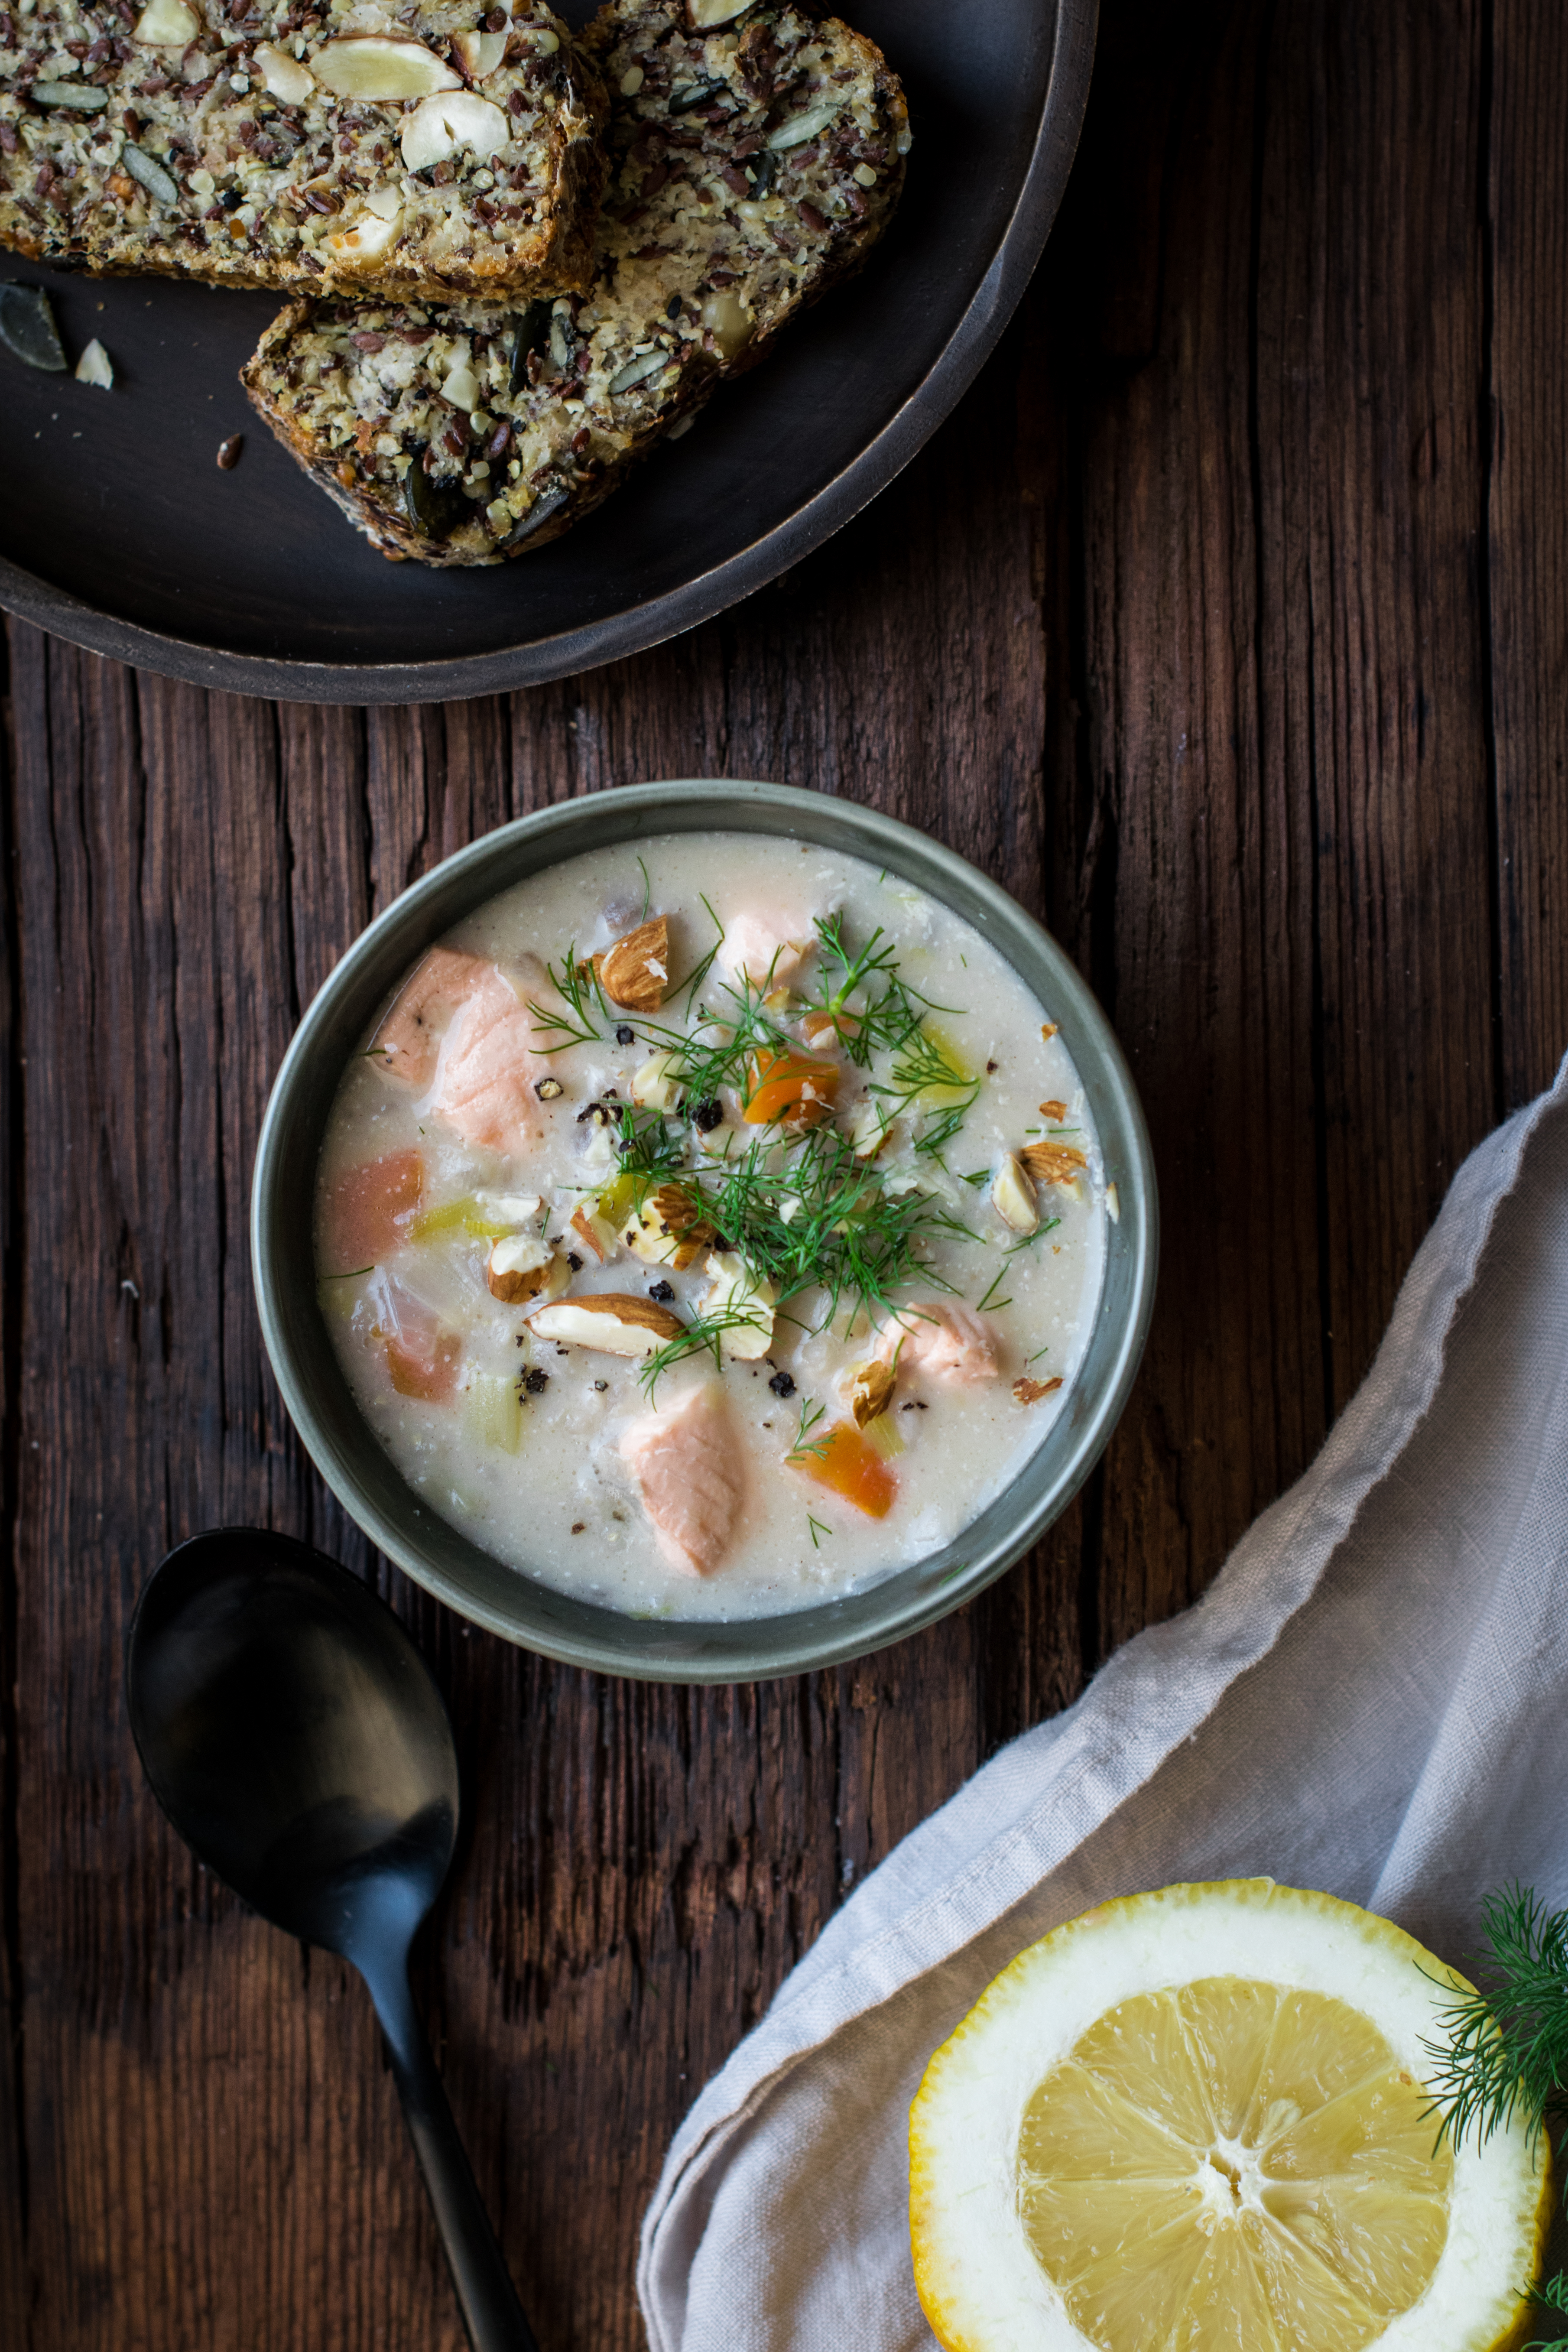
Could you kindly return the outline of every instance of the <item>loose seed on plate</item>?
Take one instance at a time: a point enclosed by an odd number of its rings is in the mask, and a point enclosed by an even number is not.
[[[238,463],[243,451],[244,435],[237,434],[226,438],[220,445],[216,457],[216,464],[221,470],[232,470]]]
[[[552,1076],[547,1076],[536,1082],[535,1089],[536,1095],[540,1100],[550,1100],[557,1098],[563,1093],[563,1087],[561,1081]]]
[[[43,289],[10,281],[0,283],[0,346],[28,365],[46,372],[64,372],[68,363],[59,338],[48,296]]]

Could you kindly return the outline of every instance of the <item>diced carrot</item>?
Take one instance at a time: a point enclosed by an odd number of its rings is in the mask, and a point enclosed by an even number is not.
[[[760,1054],[752,1063],[750,1089],[743,1111],[748,1124],[770,1124],[787,1119],[792,1124],[810,1127],[829,1116],[841,1075],[839,1064],[785,1052]]]
[[[898,1482],[873,1444],[852,1423],[835,1423],[823,1440],[791,1459],[795,1466],[818,1484],[834,1492],[867,1515],[878,1519],[886,1516],[897,1496]]]
[[[424,1184],[424,1160],[418,1149],[409,1149],[347,1171],[329,1190],[322,1206],[322,1271],[333,1275],[355,1271],[380,1263],[407,1237],[407,1226],[418,1210]]]

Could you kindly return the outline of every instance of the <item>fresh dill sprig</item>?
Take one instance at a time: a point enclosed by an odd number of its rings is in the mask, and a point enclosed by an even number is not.
[[[992,1282],[984,1294],[977,1303],[977,1311],[983,1311],[993,1307],[996,1312],[1012,1303],[1010,1298],[995,1299],[994,1293],[1005,1276],[1005,1267],[999,1267]]]
[[[712,965],[725,937],[724,928],[705,894],[700,894],[703,904],[714,923],[718,937],[690,973],[668,990],[668,994],[671,1002],[683,995],[687,997],[689,1013],[692,994],[706,977]]]
[[[1554,2277],[1539,2286],[1528,2290],[1529,2299],[1540,2309],[1560,2317],[1568,2317],[1568,2274],[1559,2272]],[[1547,2337],[1537,2337],[1523,2348],[1523,2352],[1568,2352],[1568,2330]]]
[[[1472,2126],[1480,2143],[1518,2116],[1533,2143],[1568,2102],[1568,1911],[1549,1912],[1532,1890],[1513,1884],[1486,1900],[1481,1914],[1488,1949],[1474,1961],[1480,1990],[1461,1992],[1438,2013],[1442,2038],[1424,2044],[1435,2064],[1429,2082],[1433,2110],[1441,2116],[1438,2144],[1447,2137],[1458,2149]]]
[[[554,1013],[530,999],[528,1008],[539,1028],[558,1033],[561,1042],[537,1049],[547,1056],[565,1051],[576,1045],[603,1042],[604,1032],[595,1024],[594,1000],[597,1000],[598,1013],[607,1024],[611,1016],[592,962],[577,961],[574,941],[568,948],[559,975],[553,964],[546,965],[547,978],[569,1009],[568,1014]]]
[[[942,1232],[973,1241],[975,1234],[924,1192],[889,1193],[873,1166],[858,1159],[847,1137],[826,1126],[782,1142],[757,1142],[703,1185],[703,1198],[711,1220],[777,1293],[781,1304],[801,1292],[820,1288],[826,1302],[817,1328],[826,1328],[845,1307],[871,1313],[889,1306],[896,1293],[915,1279],[950,1291],[953,1287],[924,1262],[924,1247]]]
[[[637,860],[642,874],[644,884],[644,892],[642,908],[638,925],[647,920],[651,900],[651,885],[646,863],[639,854]]]
[[[813,1438],[811,1433],[826,1419],[826,1409],[809,1398],[803,1398],[796,1433],[785,1460],[793,1465],[813,1458],[819,1461],[824,1458],[831,1432],[824,1430],[820,1436]]]
[[[853,952],[844,938],[841,917],[816,918],[822,980],[817,1009],[834,1021],[841,1045],[856,1066],[866,1067],[876,1052],[898,1053],[918,1036],[927,1012],[957,1013],[957,1008],[941,1006],[902,980],[898,953],[879,925],[860,950]],[[882,983],[879,994],[870,995],[869,983],[878,978]],[[850,1002],[858,992],[869,1000],[858,1006]]]
[[[817,1521],[813,1515],[808,1513],[808,1528],[811,1534],[814,1549],[820,1549],[820,1537],[824,1535],[831,1535],[834,1530],[826,1523]]]
[[[1007,1246],[1003,1253],[1005,1257],[1009,1257],[1020,1251],[1030,1248],[1060,1225],[1061,1220],[1058,1215],[1043,1222],[1032,1232]]]
[[[722,1308],[711,1314],[696,1314],[685,1326],[681,1333],[650,1352],[641,1362],[637,1380],[651,1402],[659,1379],[676,1365],[696,1354],[711,1353],[716,1369],[722,1369],[721,1339],[725,1332],[738,1328],[756,1329],[754,1316]]]
[[[628,1104],[619,1105],[620,1136],[616,1147],[622,1172],[633,1180],[633,1203],[639,1212],[650,1190],[686,1169],[686,1150],[681,1137],[658,1112],[640,1112]]]

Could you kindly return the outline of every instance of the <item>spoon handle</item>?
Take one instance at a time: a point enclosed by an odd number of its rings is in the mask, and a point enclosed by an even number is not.
[[[403,1966],[381,1980],[368,1979],[411,2137],[435,2213],[473,2352],[539,2352],[483,2204],[426,2040],[416,2013]]]

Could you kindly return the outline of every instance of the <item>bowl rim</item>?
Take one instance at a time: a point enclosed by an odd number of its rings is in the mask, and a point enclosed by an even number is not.
[[[603,616],[482,653],[458,653],[416,662],[343,662],[241,652],[153,626],[122,611],[102,607],[0,553],[0,607],[80,648],[194,685],[276,700],[330,705],[402,705],[466,699],[546,683],[640,653],[716,616],[805,559],[862,510],[910,461],[952,413],[999,342],[1040,257],[1060,204],[1082,130],[1097,38],[1099,0],[1058,0],[1048,81],[1028,164],[992,259],[925,376],[851,459],[797,509],[684,583]]]
[[[258,1137],[250,1202],[252,1273],[264,1344],[288,1413],[314,1465],[352,1520],[407,1576],[469,1622],[555,1662],[636,1680],[708,1685],[766,1680],[862,1658],[948,1615],[1005,1573],[1065,1510],[1103,1453],[1129,1397],[1147,1337],[1157,1276],[1160,1212],[1152,1150],[1137,1091],[1107,1017],[1066,951],[1019,903],[973,863],[910,825],[842,796],[747,779],[656,780],[576,796],[505,824],[458,850],[402,892],[356,936],[306,1007],[277,1071]],[[854,837],[844,852],[889,866],[973,922],[931,878],[942,875],[1001,928],[1005,937],[1014,931],[1051,966],[1050,1013],[1089,1045],[1121,1139],[1116,1177],[1120,1212],[1112,1247],[1126,1255],[1129,1310],[1112,1335],[1096,1395],[1078,1401],[1078,1424],[1050,1485],[1000,1534],[940,1580],[913,1590],[917,1561],[857,1593],[766,1618],[667,1620],[670,1633],[738,1636],[720,1665],[700,1656],[619,1648],[614,1629],[643,1622],[500,1564],[523,1598],[568,1599],[606,1630],[589,1633],[525,1622],[472,1592],[407,1536],[327,1426],[296,1343],[286,1299],[300,1277],[278,1210],[280,1189],[297,1171],[295,1125],[302,1091],[314,1088],[319,1041],[357,991],[365,997],[358,1034],[388,985],[369,986],[379,966],[403,972],[420,952],[489,899],[531,874],[584,852],[582,843],[549,855],[549,845],[601,817],[610,827],[598,847],[657,833],[740,831],[821,841],[825,812]],[[820,1621],[852,1600],[861,1622],[837,1633]],[[496,1557],[437,1517],[435,1524],[493,1570]],[[372,1433],[383,1486],[402,1478]],[[982,1517],[1013,1496],[1034,1454]],[[492,870],[540,847],[519,870],[498,877]],[[1109,1255],[1098,1314],[1102,1319],[1111,1268]],[[1108,1123],[1102,1100],[1095,1113],[1102,1139]],[[1069,1048],[1083,1079],[1081,1042]],[[312,1130],[318,1150],[326,1109]],[[747,1643],[766,1629],[766,1646]]]

